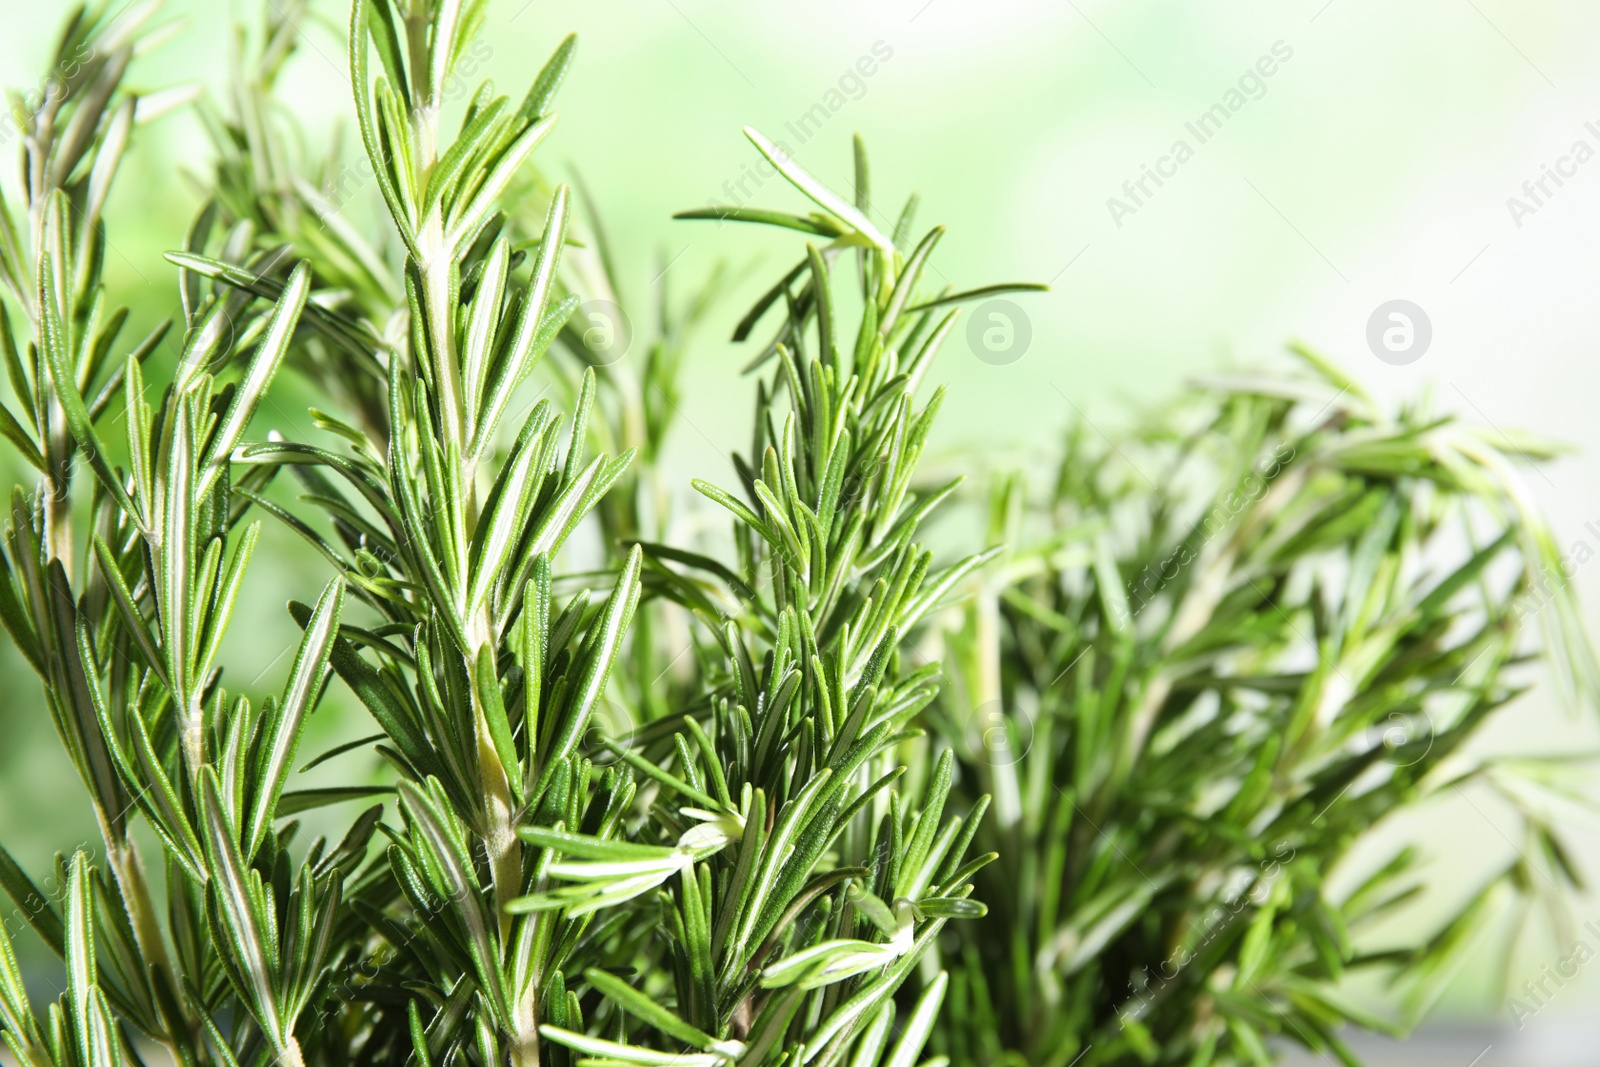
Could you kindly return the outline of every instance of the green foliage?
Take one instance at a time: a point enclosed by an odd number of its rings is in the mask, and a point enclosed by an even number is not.
[[[21,200],[0,205],[0,339],[11,388],[0,431],[36,480],[13,490],[0,571],[0,620],[33,670],[100,829],[101,847],[58,856],[47,893],[1,848],[0,884],[65,971],[66,990],[41,1012],[27,993],[9,929],[0,932],[0,1038],[28,1067],[113,1067],[159,1051],[177,1064],[882,1065],[1246,1061],[1285,1037],[1347,1057],[1338,1026],[1389,1027],[1341,998],[1345,972],[1386,966],[1426,1005],[1496,897],[1576,880],[1558,839],[1506,762],[1473,760],[1462,746],[1516,692],[1522,616],[1546,606],[1563,681],[1590,696],[1598,674],[1566,592],[1538,585],[1555,552],[1494,439],[1409,409],[1393,420],[1336,374],[1218,386],[1118,448],[1163,479],[1132,479],[1077,436],[1042,503],[1008,480],[993,495],[990,548],[941,562],[918,538],[960,489],[917,476],[942,394],[918,397],[962,304],[1035,285],[930,285],[941,227],[915,239],[915,195],[890,226],[876,208],[859,139],[852,195],[833,192],[753,129],[748,138],[806,207],[685,212],[802,234],[805,250],[735,326],[756,377],[751,442],[727,482],[680,494],[662,451],[678,420],[680,367],[729,274],[645,308],[628,296],[595,206],[533,169],[576,41],[563,40],[520,97],[457,92],[487,0],[353,0],[348,58],[363,165],[311,150],[273,95],[309,16],[306,0],[269,0],[259,25],[239,30],[230,91],[200,105],[215,156],[199,213],[168,257],[183,327],[132,340],[102,281],[108,191],[137,126],[185,98],[124,85],[132,59],[160,42],[152,2],[71,12],[42,98],[22,102]],[[1503,789],[1527,815],[1529,853],[1420,944],[1370,948],[1358,936],[1412,893],[1407,853],[1351,888],[1328,878],[1383,814],[1473,781]],[[303,552],[288,610],[302,634],[280,687],[224,686],[264,521]],[[325,396],[307,440],[262,432],[256,417],[284,374]],[[309,717],[371,717],[362,737],[317,754],[300,751]],[[351,784],[292,789],[292,773],[337,761]],[[302,813],[342,833],[302,842]],[[639,324],[629,359],[604,336]]]
[[[174,253],[185,340],[171,370],[150,361],[161,331],[113,361],[122,314],[104,310],[100,206],[141,104],[119,85],[148,6],[116,19],[74,15],[61,54],[92,56],[33,117],[24,151],[31,186],[23,225],[4,212],[7,358],[23,416],[6,415],[7,436],[41,481],[14,494],[0,616],[34,668],[103,827],[106,868],[74,854],[60,912],[6,855],[4,884],[67,965],[70,989],[45,1019],[34,1014],[6,939],[4,1039],[30,1065],[137,1062],[132,1035],[162,1044],[178,1063],[915,1062],[946,984],[921,991],[897,1031],[895,995],[949,921],[982,915],[968,880],[990,857],[964,861],[976,822],[946,813],[954,761],[932,761],[912,721],[934,696],[935,665],[903,666],[899,642],[980,558],[936,570],[913,536],[938,499],[910,487],[937,400],[919,412],[912,397],[941,337],[914,293],[937,231],[909,256],[850,205],[780,158],[832,239],[807,251],[808,278],[771,347],[783,369],[758,395],[755,469],[738,467],[748,501],[705,487],[735,514],[732,561],[668,546],[660,475],[628,475],[637,448],[653,463],[669,426],[686,327],[705,314],[707,295],[662,320],[637,379],[599,365],[570,317],[585,283],[616,297],[608,256],[564,270],[572,197],[518,177],[555,120],[549,105],[574,50],[563,42],[520,103],[480,88],[452,134],[442,124],[448,86],[486,5],[355,0],[349,59],[362,144],[393,238],[367,240],[321,191],[334,163],[303,160],[269,95],[299,35],[304,4],[268,5],[258,35],[246,34],[227,106],[204,105],[217,157],[213,192]],[[329,579],[313,605],[289,602],[303,638],[281,691],[268,695],[224,689],[225,635],[261,531],[256,512],[298,534]],[[334,402],[313,419],[334,445],[253,433],[255,412],[280,371],[302,375]],[[303,761],[304,723],[337,684],[371,715],[381,733]],[[381,785],[287,791],[291,770],[371,750],[389,767]],[[391,795],[354,818],[342,840],[298,846],[295,814],[365,796]],[[848,355],[831,272],[841,252],[856,250],[865,305]],[[675,638],[692,644],[696,665],[648,700],[658,654]],[[131,829],[139,818],[156,834],[164,879],[153,891]],[[638,700],[637,731],[593,720],[609,693]],[[545,374],[566,385],[569,411],[530,393]],[[600,569],[559,571],[574,540]],[[540,369],[553,345],[572,358],[567,368]],[[794,388],[779,434],[779,392]]]
[[[1016,478],[999,484],[991,503],[991,538],[1011,546],[988,572],[952,641],[953,684],[940,710],[944,730],[966,755],[962,785],[997,798],[978,842],[1002,856],[978,881],[990,918],[963,926],[938,1046],[956,1061],[1044,1064],[1266,1062],[1271,1045],[1286,1040],[1353,1062],[1339,1032],[1345,1024],[1399,1033],[1433,1002],[1483,928],[1516,899],[1559,898],[1578,880],[1546,816],[1556,764],[1488,758],[1467,744],[1521,688],[1514,671],[1527,644],[1525,622],[1542,612],[1561,673],[1592,703],[1600,678],[1564,582],[1550,587],[1555,544],[1514,478],[1514,459],[1548,457],[1548,449],[1409,408],[1390,417],[1352,382],[1305,352],[1311,374],[1212,381],[1113,447],[1080,428],[1070,439],[1053,485],[1031,496]],[[1422,890],[1411,847],[1376,862],[1355,852],[1381,820],[1474,785],[1502,794],[1525,821],[1517,858],[1458,901],[1434,930],[1384,923]],[[1343,995],[1341,980],[1364,969],[1384,975],[1404,1011],[1374,1016]]]

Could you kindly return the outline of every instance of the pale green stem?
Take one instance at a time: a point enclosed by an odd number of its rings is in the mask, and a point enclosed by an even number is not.
[[[469,419],[456,352],[450,275],[455,261],[455,249],[447,247],[442,213],[437,206],[427,215],[417,239],[424,315],[433,347],[433,375],[438,394],[444,440],[456,446],[462,499],[460,513],[465,529],[457,531],[457,541],[464,549],[471,539],[466,535],[479,518],[475,466],[468,457]],[[509,775],[520,771],[503,765],[480,701],[473,693],[473,714],[483,801],[483,829],[492,877],[495,910],[502,944],[506,943],[512,925],[505,906],[521,892],[522,855],[516,827]],[[439,148],[437,102],[418,107],[411,116],[416,140],[418,188],[425,188]],[[525,1010],[518,1010],[511,1046],[512,1064],[536,1065],[539,1059],[536,1002],[528,1001]],[[468,651],[475,656],[481,648],[495,649],[496,637],[490,609],[486,605],[468,624]],[[427,70],[419,45],[427,36],[412,26],[413,69]],[[465,558],[457,566],[463,582],[469,581]]]

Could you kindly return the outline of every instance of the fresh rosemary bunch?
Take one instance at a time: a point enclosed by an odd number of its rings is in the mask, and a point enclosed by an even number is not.
[[[699,616],[714,644],[698,654],[708,688],[698,714],[650,723],[614,750],[624,760],[692,802],[740,808],[740,858],[720,882],[714,869],[701,868],[699,891],[683,895],[681,924],[695,936],[676,968],[675,1002],[692,1006],[711,1034],[731,1023],[755,1063],[781,1049],[800,1062],[914,1062],[942,997],[944,980],[935,978],[897,1029],[892,997],[947,919],[980,915],[966,881],[993,856],[962,862],[986,801],[978,798],[968,819],[941,820],[954,763],[948,751],[935,760],[908,724],[935,695],[936,665],[903,669],[899,644],[983,559],[975,555],[933,572],[931,555],[913,540],[919,524],[953,489],[914,493],[910,484],[939,399],[916,411],[914,392],[955,318],[941,310],[975,294],[915,296],[941,228],[907,248],[914,199],[892,239],[870,221],[866,157],[858,140],[854,202],[827,189],[757,131],[746,130],[767,161],[816,206],[810,215],[743,209],[682,215],[769,224],[822,238],[741,320],[734,337],[742,342],[779,301],[788,313],[752,365],[778,364],[758,387],[752,461],[734,458],[745,499],[698,480],[696,489],[734,514],[735,566],[664,544],[646,545],[648,587]],[[861,310],[851,339],[835,306],[837,258],[856,249]],[[554,890],[531,907],[636,890],[597,866],[581,872],[586,883]],[[592,1053],[622,1055],[615,1047],[563,1037]],[[673,745],[684,777],[669,780],[657,769],[672,760]],[[889,787],[913,767],[919,770],[904,793]],[[680,854],[698,830],[679,838]]]
[[[0,204],[0,339],[12,392],[0,429],[34,484],[16,487],[0,560],[0,621],[33,669],[104,840],[56,860],[52,893],[0,848],[0,885],[65,969],[66,992],[38,1010],[5,929],[0,931],[0,1039],[27,1067],[104,1067],[162,1057],[178,1064],[842,1065],[1263,1061],[1278,1038],[1338,1053],[1340,1024],[1389,1027],[1340,995],[1347,971],[1387,967],[1425,1007],[1496,898],[1576,881],[1528,777],[1462,747],[1516,689],[1530,604],[1548,610],[1546,638],[1569,693],[1593,698],[1599,675],[1566,590],[1540,584],[1556,552],[1509,466],[1540,449],[1408,409],[1393,417],[1313,356],[1313,376],[1214,384],[1115,450],[1130,472],[1076,436],[1043,502],[1008,480],[993,495],[990,548],[940,565],[918,539],[923,522],[961,498],[916,476],[941,395],[916,399],[962,303],[1029,285],[960,290],[927,281],[942,228],[914,240],[915,196],[890,226],[875,207],[858,138],[853,196],[838,196],[753,129],[749,139],[810,207],[686,212],[802,233],[806,251],[736,325],[736,341],[777,320],[747,369],[758,372],[750,452],[733,460],[734,490],[695,480],[704,512],[733,518],[725,540],[693,536],[662,448],[678,417],[678,369],[724,278],[644,315],[631,352],[595,341],[596,314],[628,315],[614,253],[595,212],[579,240],[570,193],[532,168],[576,42],[568,37],[517,99],[467,85],[488,0],[353,0],[348,55],[362,159],[311,151],[273,94],[308,20],[307,0],[267,0],[259,27],[240,31],[226,97],[200,105],[216,155],[203,205],[170,260],[182,329],[129,340],[104,280],[107,195],[137,126],[185,97],[127,88],[129,63],[160,40],[153,3],[72,11],[41,95],[24,101],[18,198]],[[1409,851],[1371,873],[1334,875],[1384,814],[1481,781],[1525,813],[1530,848],[1428,939],[1390,947],[1357,938],[1412,894]],[[299,649],[276,692],[227,689],[233,619],[265,520],[297,535]],[[260,417],[281,373],[315,389],[314,437]],[[306,759],[301,736],[318,709],[379,730]],[[290,773],[338,759],[352,784],[288,790]],[[298,814],[340,831],[303,844]]]
[[[937,712],[939,730],[963,756],[958,792],[993,792],[996,803],[977,841],[1002,857],[977,883],[989,918],[956,929],[951,994],[934,1045],[954,1061],[1030,1064],[1269,1062],[1275,1042],[1295,1042],[1355,1063],[1339,1032],[1346,1025],[1394,1032],[1409,1025],[1436,997],[1483,926],[1514,898],[1559,901],[1578,880],[1540,798],[1552,768],[1466,749],[1491,715],[1522,691],[1515,667],[1528,657],[1528,619],[1543,609],[1545,644],[1567,692],[1593,702],[1600,677],[1565,583],[1549,588],[1555,544],[1520,486],[1512,463],[1551,455],[1541,443],[1476,429],[1416,407],[1389,414],[1348,378],[1303,350],[1310,372],[1207,382],[1114,447],[1079,429],[1069,438],[1053,484],[1035,496],[1016,478],[999,484],[991,501],[991,540],[1007,545],[949,638],[952,684]],[[1519,855],[1424,932],[1368,931],[1421,891],[1410,846],[1379,862],[1356,854],[1380,821],[1474,786],[1503,794],[1525,823]],[[1407,1010],[1379,1016],[1345,995],[1341,980],[1363,970],[1385,976]]]
[[[535,230],[524,232],[520,173],[554,121],[549,105],[574,52],[564,41],[519,102],[481,86],[452,132],[442,118],[485,0],[354,0],[348,59],[364,156],[392,231],[368,240],[317,183],[330,166],[300,158],[269,95],[306,15],[303,3],[268,4],[260,34],[243,39],[229,103],[207,110],[217,149],[216,185],[172,261],[185,332],[171,368],[156,357],[161,330],[114,359],[123,313],[108,313],[102,282],[105,194],[144,102],[119,86],[151,4],[108,20],[99,9],[71,15],[60,54],[82,58],[35,114],[23,147],[27,218],[0,212],[1,332],[21,418],[6,409],[1,429],[39,481],[15,492],[0,587],[0,619],[35,670],[105,836],[103,866],[85,849],[57,862],[66,895],[57,903],[0,851],[0,879],[42,939],[66,961],[68,992],[41,1014],[27,996],[8,935],[0,934],[0,1034],[27,1065],[139,1063],[148,1040],[178,1063],[917,1063],[946,985],[935,977],[903,1008],[894,997],[949,919],[981,915],[968,879],[993,857],[965,858],[984,800],[964,819],[945,815],[954,769],[909,724],[935,695],[936,665],[903,666],[900,643],[983,558],[935,569],[913,536],[950,487],[924,496],[911,481],[937,402],[918,412],[912,397],[965,294],[917,294],[938,229],[910,251],[869,222],[863,154],[854,205],[829,192],[756,134],[751,139],[819,209],[806,216],[744,212],[825,239],[758,305],[740,332],[782,300],[777,375],[759,389],[753,466],[738,467],[747,499],[701,487],[735,516],[732,561],[665,543],[658,477],[623,481],[636,445],[654,457],[669,420],[681,333],[666,323],[642,375],[607,386],[623,425],[599,429],[600,366],[553,371],[575,385],[569,425],[532,387],[557,340],[582,364],[583,335],[568,325],[585,272],[562,269],[571,197],[556,187]],[[255,514],[297,533],[326,585],[289,609],[304,635],[280,693],[229,693],[224,639],[260,532]],[[256,414],[281,370],[312,381],[334,410],[312,412],[321,443],[262,432]],[[670,640],[672,619],[697,653],[667,701],[640,707],[636,732],[594,730],[600,701],[646,693]],[[344,703],[364,707],[381,733],[302,761],[298,748],[308,715]],[[374,784],[286,792],[289,772],[360,750],[382,757]],[[296,814],[364,797],[392,797],[349,820],[340,841],[298,844]],[[832,274],[840,252],[856,252],[863,310],[848,352]],[[162,879],[151,885],[131,830],[141,820],[154,833]],[[629,627],[645,595],[664,626],[640,638]],[[588,570],[560,569],[579,540]],[[584,458],[597,437],[626,450]]]

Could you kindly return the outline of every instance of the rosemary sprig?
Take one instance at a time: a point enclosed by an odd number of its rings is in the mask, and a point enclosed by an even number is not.
[[[1525,686],[1516,667],[1527,657],[1529,605],[1545,607],[1544,644],[1558,672],[1588,704],[1600,693],[1600,673],[1565,586],[1548,599],[1537,593],[1557,556],[1545,522],[1527,506],[1512,461],[1551,454],[1534,441],[1508,452],[1502,437],[1411,407],[1389,415],[1358,385],[1303,349],[1310,374],[1262,374],[1206,382],[1111,449],[1081,427],[1068,440],[1054,484],[1029,494],[1020,478],[1001,481],[990,504],[991,537],[1006,544],[950,638],[954,684],[938,710],[939,730],[964,757],[962,783],[997,794],[996,812],[978,838],[1003,858],[978,880],[991,917],[958,929],[959,969],[935,1045],[954,1060],[1046,1064],[1266,1062],[1272,1042],[1291,1041],[1353,1063],[1343,1026],[1400,1033],[1415,1023],[1505,906],[1542,899],[1557,910],[1578,879],[1541,795],[1559,767],[1487,756],[1465,746]],[[1410,847],[1363,875],[1345,869],[1376,823],[1471,786],[1502,792],[1524,819],[1519,857],[1448,909],[1437,926],[1376,943],[1368,930],[1423,890]],[[1364,969],[1387,975],[1398,1010],[1376,1014],[1342,993],[1342,979]]]

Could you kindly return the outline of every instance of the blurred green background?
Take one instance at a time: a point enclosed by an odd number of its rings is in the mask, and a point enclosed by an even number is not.
[[[1204,0],[1177,5],[1147,0],[897,0],[792,4],[651,0],[496,0],[477,72],[518,95],[565,32],[580,33],[579,61],[559,100],[562,121],[537,158],[555,178],[578,166],[605,212],[631,298],[642,303],[664,284],[684,292],[724,259],[740,279],[686,369],[683,420],[671,457],[683,477],[724,475],[727,451],[743,440],[751,387],[736,374],[743,358],[724,339],[744,304],[792,254],[792,245],[731,225],[670,221],[671,212],[718,200],[796,207],[793,192],[752,178],[755,155],[739,128],[754,124],[830,184],[849,187],[851,132],[861,131],[873,153],[875,194],[892,214],[910,189],[923,193],[922,221],[949,226],[939,262],[956,287],[1005,279],[1050,281],[1053,292],[1024,299],[1033,342],[1019,362],[994,367],[953,342],[935,375],[950,385],[937,445],[949,457],[980,448],[993,464],[1024,463],[1050,451],[1060,429],[1078,416],[1110,431],[1141,407],[1174,395],[1189,374],[1277,358],[1285,339],[1304,339],[1394,401],[1431,391],[1439,405],[1481,423],[1534,430],[1574,444],[1574,455],[1527,479],[1531,493],[1553,515],[1563,545],[1600,549],[1600,425],[1587,404],[1600,384],[1594,293],[1600,282],[1600,161],[1563,162],[1580,140],[1600,151],[1600,8],[1592,3],[1496,0]],[[177,114],[144,131],[111,208],[108,271],[120,298],[158,317],[177,304],[173,273],[158,253],[177,245],[199,199],[181,173],[206,170],[206,145],[193,115]],[[29,673],[8,647],[0,659],[0,837],[35,871],[57,850],[96,836]],[[1423,841],[1438,893],[1468,895],[1476,874],[1512,855],[1511,818],[1468,794],[1388,832]],[[136,86],[222,85],[232,21],[256,16],[257,0],[167,0],[187,28],[135,70]],[[322,3],[282,86],[314,142],[351,126],[341,2]],[[265,607],[233,628],[238,660],[276,682],[296,633],[280,603],[313,593],[321,578],[296,573],[288,539],[271,533],[251,579]],[[1542,684],[1502,717],[1489,742],[1501,750],[1583,752],[1596,747],[1596,723],[1564,712]],[[0,82],[21,89],[39,84],[65,3],[0,0]],[[1432,322],[1432,346],[1415,364],[1392,367],[1369,352],[1364,333],[1374,308],[1396,297],[1420,304]],[[1456,982],[1443,1011],[1508,1026],[1512,1020],[1491,980],[1501,961],[1487,952]],[[1561,986],[1537,1025],[1585,1017],[1600,1000],[1600,966]],[[1572,950],[1536,923],[1512,960],[1514,988]],[[1570,822],[1585,871],[1600,871],[1600,833],[1576,808]],[[1600,565],[1577,570],[1592,626],[1600,622]],[[1218,103],[1239,105],[1203,144],[1187,126]],[[276,411],[292,427],[306,399],[288,391]],[[1569,173],[1531,198],[1522,188],[1558,166]],[[1576,924],[1600,919],[1600,897],[1576,902]],[[1165,161],[1180,138],[1194,151],[1181,165]]]

